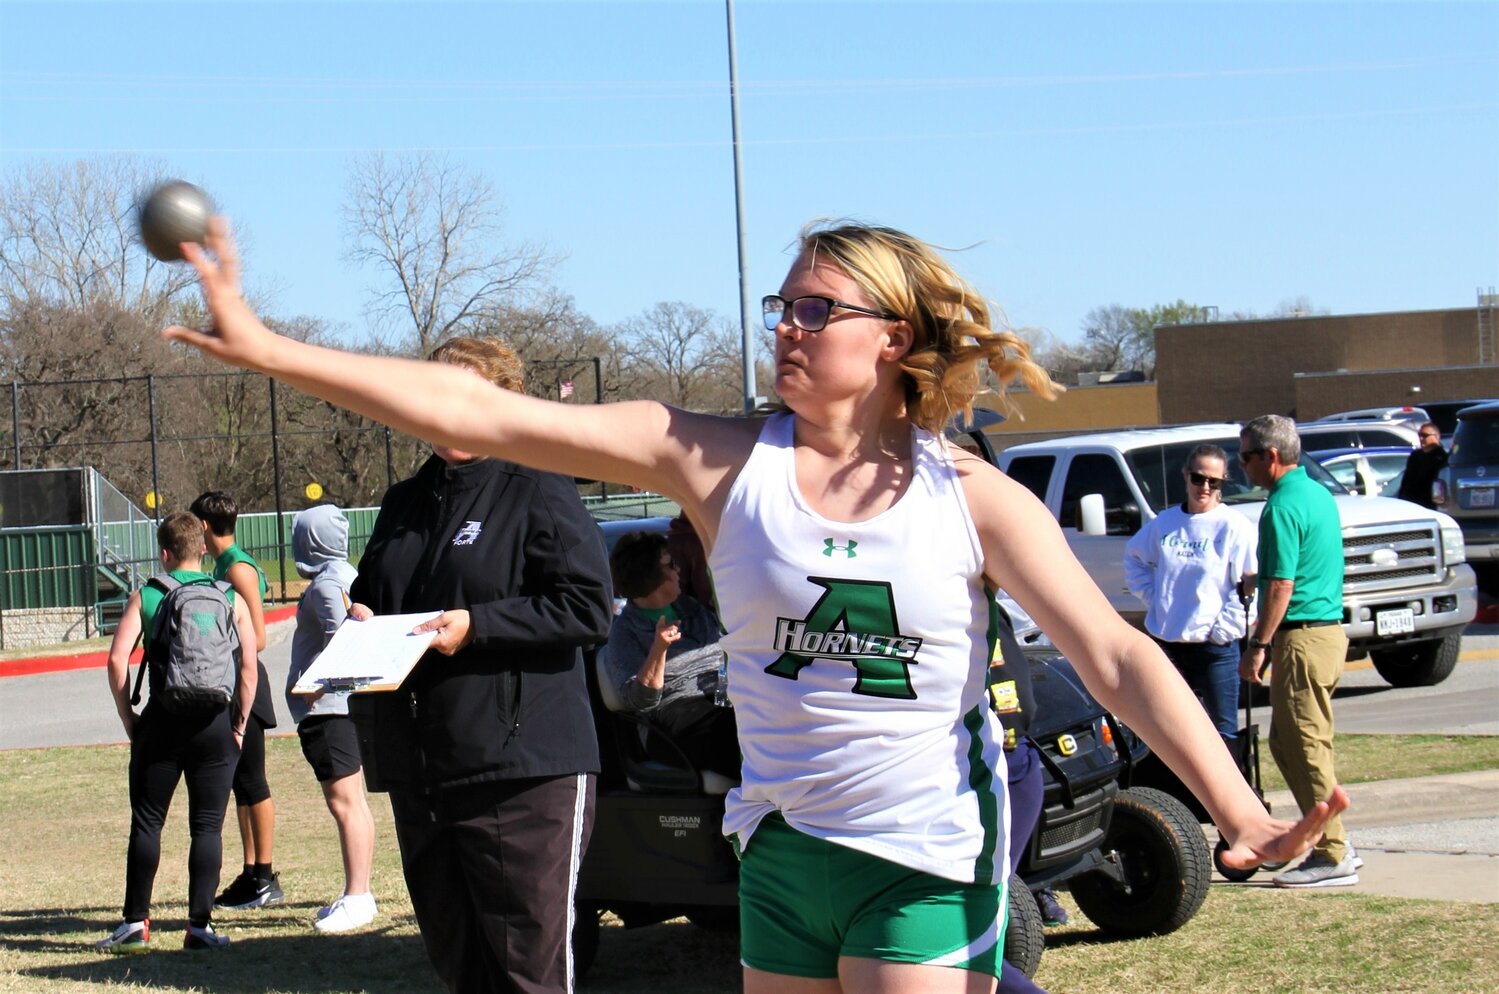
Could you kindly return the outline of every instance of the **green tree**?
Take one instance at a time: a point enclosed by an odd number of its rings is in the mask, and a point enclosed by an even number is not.
[[[1093,309],[1085,318],[1083,324],[1084,348],[1070,352],[1068,366],[1079,372],[1129,370],[1141,370],[1149,379],[1154,377],[1155,355],[1154,330],[1160,326],[1198,323],[1217,319],[1217,309],[1179,299],[1174,302],[1143,307],[1125,307],[1117,303]]]

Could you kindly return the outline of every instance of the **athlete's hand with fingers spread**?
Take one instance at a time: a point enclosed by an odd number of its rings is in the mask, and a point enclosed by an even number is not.
[[[1231,868],[1251,870],[1264,862],[1289,862],[1309,849],[1322,837],[1325,826],[1330,819],[1348,808],[1350,802],[1346,791],[1340,786],[1335,788],[1328,800],[1319,803],[1299,821],[1294,823],[1270,818],[1268,812],[1255,824],[1242,827],[1230,840],[1231,846],[1222,856],[1223,863]]]
[[[205,245],[187,242],[181,246],[183,256],[197,271],[204,301],[209,317],[209,328],[199,330],[178,326],[169,327],[162,332],[165,338],[186,343],[223,362],[239,366],[257,368],[265,346],[276,337],[259,320],[245,301],[241,293],[239,260],[226,218],[214,217],[209,220]]]

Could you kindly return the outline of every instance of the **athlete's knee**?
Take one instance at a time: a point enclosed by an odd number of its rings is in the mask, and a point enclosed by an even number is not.
[[[237,779],[233,785],[233,794],[236,806],[241,807],[252,807],[269,801],[272,795],[267,781],[263,775],[257,777],[247,777],[243,779]]]

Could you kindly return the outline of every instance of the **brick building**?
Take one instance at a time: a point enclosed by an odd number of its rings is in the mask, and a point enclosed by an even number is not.
[[[1161,326],[1156,329],[1156,375],[1160,423],[1239,421],[1264,413],[1281,413],[1308,421],[1340,410],[1499,395],[1499,368],[1494,359],[1494,306],[1484,307],[1355,315],[1313,316]]]

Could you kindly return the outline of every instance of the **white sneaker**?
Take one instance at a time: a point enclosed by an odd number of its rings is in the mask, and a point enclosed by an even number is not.
[[[1351,843],[1347,844],[1347,858],[1350,860],[1355,871],[1363,868],[1365,862]]]
[[[320,910],[314,923],[314,929],[324,933],[338,933],[348,931],[370,923],[377,914],[377,904],[371,893],[356,895],[343,895],[332,904]]]
[[[1297,868],[1283,872],[1271,879],[1275,887],[1300,889],[1355,885],[1360,881],[1351,858],[1345,855],[1343,860],[1335,863],[1325,855],[1313,850]]]
[[[137,922],[122,921],[110,935],[93,943],[96,949],[114,954],[127,954],[144,953],[149,951],[150,924],[148,919]]]

